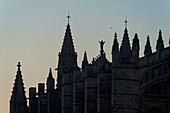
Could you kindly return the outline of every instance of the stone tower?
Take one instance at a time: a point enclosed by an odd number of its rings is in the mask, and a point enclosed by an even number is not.
[[[58,56],[59,56],[58,69],[57,67],[58,72],[57,83],[57,89],[59,90],[59,94],[61,98],[62,102],[62,113],[72,113],[73,94],[72,92],[73,88],[72,84],[73,80],[73,72],[80,69],[79,68],[77,65],[77,53],[75,51],[73,43],[69,21],[70,16],[67,16],[68,20],[68,23],[66,29],[66,33],[65,33],[63,45],[61,51]]]
[[[20,68],[21,66],[19,61],[17,66],[18,68],[18,69],[14,85],[10,101],[10,113],[28,113],[28,109],[25,93],[25,89],[21,73],[21,69]]]
[[[57,83],[58,84],[57,87],[59,89],[61,89],[61,82],[62,74],[64,73],[73,72],[74,69],[78,68],[77,63],[77,53],[76,53],[74,48],[73,41],[71,33],[70,25],[68,22],[66,29],[66,33],[65,33],[63,45],[61,51],[58,56],[59,56],[58,69],[57,67],[58,72]]]
[[[136,113],[139,108],[138,107],[137,103],[138,88],[137,83],[138,85],[138,79],[136,75],[138,63],[139,55],[139,40],[137,35],[136,33],[133,40],[132,51],[129,41],[129,39],[127,27],[127,20],[125,20],[125,28],[122,43],[120,47],[120,54],[117,40],[117,35],[115,35],[114,44],[113,42],[112,51],[112,75],[111,79],[112,83],[111,82],[112,87],[111,92],[111,113]]]

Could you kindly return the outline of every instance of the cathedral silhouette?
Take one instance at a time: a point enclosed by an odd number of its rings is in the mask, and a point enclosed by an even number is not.
[[[52,69],[50,68],[46,83],[46,90],[45,87],[45,83],[38,83],[38,92],[35,87],[29,87],[29,97],[27,98],[25,94],[25,90],[24,83],[22,78],[21,69],[21,65],[19,61],[17,65],[18,69],[12,93],[10,101],[10,113],[170,113],[170,41],[168,47],[164,47],[164,42],[162,36],[162,32],[160,29],[158,36],[156,47],[156,52],[152,52],[152,48],[150,44],[150,39],[148,34],[143,57],[139,57],[139,49],[140,51],[139,39],[137,33],[134,35],[133,42],[131,48],[130,44],[127,26],[127,20],[125,20],[125,27],[122,42],[119,48],[119,45],[116,32],[114,36],[112,49],[111,53],[112,57],[112,61],[111,62],[107,60],[106,55],[104,51],[104,46],[105,42],[103,40],[99,41],[100,47],[100,51],[99,55],[95,58],[89,64],[86,51],[84,52],[84,56],[81,68],[77,65],[77,54],[75,51],[72,37],[71,32],[69,20],[70,16],[68,16],[68,22],[61,51],[58,55],[58,65],[56,69],[57,71],[57,84],[55,89],[55,80],[52,74]],[[29,105],[26,104],[29,102]]]

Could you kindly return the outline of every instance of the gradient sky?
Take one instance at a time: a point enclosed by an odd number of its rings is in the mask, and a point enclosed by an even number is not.
[[[113,41],[113,35],[116,31],[118,35],[119,46],[121,43],[123,34],[125,17],[127,16],[128,20],[128,30],[131,43],[134,35],[137,31],[140,41],[140,56],[143,56],[143,49],[146,42],[146,36],[150,34],[152,48],[155,52],[156,41],[158,37],[158,32],[160,28],[163,33],[164,44],[167,48],[170,35],[170,0],[0,0],[0,113],[8,113],[9,109],[9,101],[15,77],[17,69],[17,62],[20,61],[22,66],[22,73],[26,89],[27,97],[28,95],[28,87],[35,86],[40,82],[46,82],[47,75],[50,67],[53,68],[53,74],[56,79],[57,76],[54,70],[58,61],[58,53],[61,49],[62,44],[67,22],[66,16],[69,10],[71,17],[70,21],[73,38],[76,51],[78,54],[78,65],[80,66],[84,51],[87,51],[89,61],[91,62],[92,58],[99,54],[99,45],[98,41],[103,39],[106,42],[104,48],[108,59],[111,61],[111,49]]]

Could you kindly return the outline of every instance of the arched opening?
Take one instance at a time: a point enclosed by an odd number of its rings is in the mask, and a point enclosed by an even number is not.
[[[145,72],[141,81],[139,85],[139,90],[140,94],[139,99],[139,106],[140,112],[138,113],[170,113],[170,107],[169,109],[170,103],[169,101],[170,95],[170,75],[169,65],[165,64],[161,64],[156,66],[152,68],[151,68]]]

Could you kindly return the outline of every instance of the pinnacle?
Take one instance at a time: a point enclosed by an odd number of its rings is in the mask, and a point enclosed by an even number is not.
[[[87,54],[85,50],[84,54],[84,58],[83,61],[87,61]]]
[[[147,41],[145,46],[144,55],[146,56],[152,53],[152,50],[150,44],[150,38],[148,34],[147,39]]]
[[[134,38],[135,40],[138,39],[138,36],[136,32]]]
[[[115,31],[115,35],[114,38],[115,36],[113,44],[112,51],[114,51],[116,47],[118,50],[118,44],[119,46],[117,39],[117,33]]]
[[[124,57],[129,57],[131,50],[129,39],[128,35],[128,31],[127,28],[125,28],[124,33],[124,34],[121,46],[120,51],[120,55]]]
[[[138,43],[139,41],[137,33],[135,33],[133,41],[133,45],[137,43],[140,44]]]
[[[88,64],[87,55],[86,50],[84,53],[84,57],[82,63],[82,71],[84,69],[87,64]]]
[[[147,41],[146,46],[150,46],[150,38],[148,34],[147,39]]]
[[[17,99],[21,99],[22,97],[22,99],[26,98],[24,89],[25,89],[22,77],[20,69],[21,66],[19,61],[17,66],[18,68],[18,69],[15,81],[13,89],[12,94],[14,97],[13,98]]]
[[[53,78],[52,75],[52,69],[50,67],[49,72],[49,78]]]
[[[159,30],[159,34],[156,47],[156,50],[160,50],[164,48],[164,44],[162,38],[162,32],[163,31]]]

